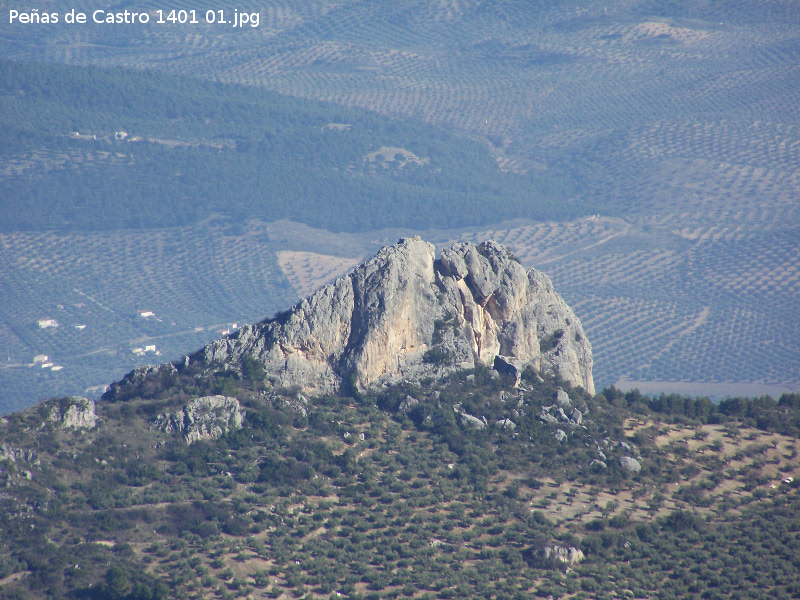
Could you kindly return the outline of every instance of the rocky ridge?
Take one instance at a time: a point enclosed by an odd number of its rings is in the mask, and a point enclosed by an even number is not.
[[[202,350],[174,364],[138,369],[110,389],[109,397],[151,375],[161,375],[188,367],[242,374],[243,360],[254,360],[263,367],[268,382],[276,388],[294,388],[312,394],[357,390],[400,382],[442,377],[452,372],[482,365],[520,374],[528,366],[594,393],[591,347],[578,318],[554,289],[547,275],[533,269],[527,271],[505,247],[491,240],[480,244],[460,243],[442,251],[438,260],[433,245],[412,236],[380,250],[377,255],[346,276],[340,277],[282,314],[259,324],[243,326],[237,333],[211,343]]]

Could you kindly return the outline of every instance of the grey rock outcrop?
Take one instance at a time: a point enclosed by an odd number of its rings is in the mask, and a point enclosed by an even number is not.
[[[529,365],[537,371],[554,375],[594,393],[591,348],[578,318],[554,289],[548,277],[533,269],[526,271],[506,248],[490,240],[479,245],[460,243],[442,251],[437,261],[434,246],[414,236],[380,250],[377,255],[349,274],[338,278],[274,319],[243,327],[231,336],[213,342],[187,360],[175,362],[179,370],[189,364],[202,369],[240,371],[244,356],[260,361],[273,387],[298,388],[307,393],[327,393],[444,376],[454,371],[479,365],[492,366],[499,355],[519,374]],[[109,397],[124,397],[125,379],[110,390]],[[137,371],[127,376],[132,380],[149,374]],[[171,372],[157,371],[159,377],[172,377]]]
[[[228,432],[233,426],[240,427],[245,415],[236,399],[219,395],[197,398],[191,401],[176,413],[158,415],[155,421],[155,427],[168,433],[181,433],[188,444],[205,439],[216,439]]]
[[[554,438],[559,442],[562,442],[566,440],[568,436],[567,435],[564,431],[560,429],[556,429],[556,430],[553,434]]]
[[[487,423],[485,417],[482,419],[470,414],[466,413],[460,413],[460,418],[463,425],[471,427],[475,429],[481,430],[487,427]]]
[[[66,428],[78,429],[81,428],[90,429],[96,427],[95,403],[87,398],[79,397],[71,397],[65,400],[62,400],[53,406],[49,414],[49,420]]]
[[[400,403],[398,411],[404,413],[408,413],[412,411],[415,406],[419,405],[419,400],[409,395],[407,395],[405,399]]]
[[[310,405],[309,399],[302,394],[298,394],[296,398],[287,398],[279,396],[276,399],[273,404],[289,410],[303,417],[307,417],[309,411]]]
[[[4,461],[15,462],[19,461],[22,462],[37,462],[38,460],[34,451],[29,449],[15,448],[6,444],[2,444],[0,447],[0,462]]]
[[[508,418],[506,418],[496,421],[496,426],[502,429],[512,431],[516,428],[516,424]]]
[[[621,467],[626,470],[632,473],[638,473],[641,469],[641,463],[634,458],[625,456],[618,459]]]
[[[545,559],[551,561],[564,563],[572,565],[580,562],[585,558],[584,554],[581,550],[574,547],[567,548],[556,545],[543,548],[542,553]]]
[[[557,423],[558,419],[549,412],[554,406],[549,407],[542,407],[542,408],[538,417],[541,420],[546,423]]]

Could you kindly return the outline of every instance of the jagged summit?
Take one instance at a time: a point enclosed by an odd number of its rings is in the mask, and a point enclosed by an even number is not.
[[[263,364],[269,382],[276,387],[298,387],[309,393],[337,392],[344,386],[366,387],[445,375],[455,370],[499,362],[521,368],[528,364],[538,371],[555,375],[594,394],[591,348],[578,318],[554,289],[547,275],[533,269],[526,271],[506,248],[492,240],[480,244],[460,243],[442,251],[437,261],[434,246],[412,236],[380,250],[376,256],[350,273],[335,280],[276,318],[240,329],[235,335],[217,340],[181,363],[240,371],[245,356]],[[118,386],[138,377],[134,370]]]

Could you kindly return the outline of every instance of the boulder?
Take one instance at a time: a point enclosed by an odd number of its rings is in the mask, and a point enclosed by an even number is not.
[[[485,417],[481,419],[467,413],[460,413],[461,422],[463,425],[471,427],[475,429],[481,430],[486,428],[487,423]]]
[[[302,394],[298,394],[296,398],[287,398],[278,396],[277,402],[274,403],[303,417],[307,417],[309,410],[309,399]]]
[[[625,456],[618,459],[621,467],[627,471],[633,473],[638,473],[641,469],[641,463],[634,458]]]
[[[501,429],[513,431],[516,427],[516,423],[507,418],[496,421],[496,426],[501,428]]]

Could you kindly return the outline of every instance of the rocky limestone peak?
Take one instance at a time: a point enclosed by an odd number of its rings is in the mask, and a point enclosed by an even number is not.
[[[491,240],[478,245],[462,242],[444,250],[437,261],[435,246],[412,236],[380,250],[377,255],[349,274],[335,280],[274,319],[243,328],[234,335],[211,343],[190,360],[236,368],[245,355],[262,362],[271,383],[277,387],[297,386],[309,392],[333,392],[348,384],[363,388],[381,384],[441,376],[460,368],[469,368],[479,364],[491,366],[498,355],[558,376],[593,393],[591,348],[578,318],[554,290],[548,276],[533,269],[527,271],[505,247]]]
[[[528,364],[541,373],[553,374],[594,394],[591,348],[577,316],[554,290],[548,276],[534,269],[526,270],[506,248],[492,240],[480,244],[458,243],[442,251],[438,260],[434,245],[412,236],[380,250],[376,256],[348,274],[327,285],[282,314],[258,324],[245,326],[233,335],[214,342],[184,360],[149,371],[135,370],[110,391],[150,376],[163,375],[189,365],[241,372],[244,357],[260,362],[273,387],[297,387],[308,393],[325,393],[442,376],[481,364],[491,368],[499,356],[503,365],[520,373]]]

